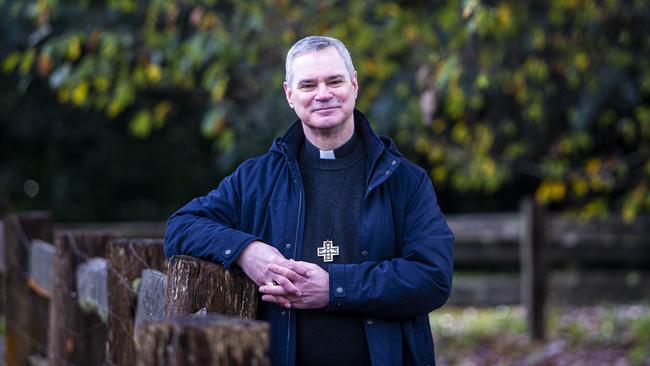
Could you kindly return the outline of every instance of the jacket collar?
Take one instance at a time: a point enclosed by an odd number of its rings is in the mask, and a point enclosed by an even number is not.
[[[373,131],[367,118],[359,111],[355,109],[354,114],[355,129],[364,143],[367,152],[373,161],[377,159],[386,148],[393,147],[391,143],[387,144]],[[270,151],[289,153],[294,156],[298,156],[299,150],[304,141],[305,137],[301,122],[298,118],[292,125],[283,136],[276,139]],[[283,152],[282,145],[289,149]]]
[[[358,135],[363,142],[368,155],[367,166],[368,187],[371,189],[385,180],[391,174],[401,161],[402,154],[400,153],[392,140],[386,137],[377,135],[372,129],[368,120],[364,114],[355,109],[354,114],[355,129]],[[298,156],[300,147],[304,142],[304,133],[301,121],[298,118],[283,136],[276,139],[271,147],[270,151],[282,154],[285,159],[292,161]]]

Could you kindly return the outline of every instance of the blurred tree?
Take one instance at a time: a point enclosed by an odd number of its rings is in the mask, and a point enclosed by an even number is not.
[[[438,108],[435,118],[425,114],[424,123],[415,129],[417,151],[427,156],[435,182],[463,191],[474,190],[495,191],[520,174],[539,178],[534,197],[538,202],[574,208],[584,217],[607,214],[610,209],[621,210],[624,219],[631,222],[639,212],[650,209],[650,35],[647,25],[650,21],[650,4],[645,1],[552,0],[548,1],[467,1],[449,3],[436,16],[445,31],[445,52],[432,52],[430,62],[421,69],[422,103],[432,109]]]
[[[3,71],[15,80],[16,90],[27,97],[46,82],[59,102],[89,113],[94,109],[110,120],[128,121],[128,130],[134,138],[155,138],[156,131],[166,134],[186,120],[188,111],[197,111],[201,136],[212,141],[224,172],[242,159],[267,149],[268,142],[294,119],[281,91],[284,54],[293,41],[308,34],[326,34],[342,39],[348,45],[359,73],[362,91],[358,104],[382,132],[390,132],[411,158],[430,168],[431,175],[450,211],[460,204],[448,197],[490,197],[497,202],[490,207],[509,206],[517,200],[513,193],[535,192],[536,200],[562,208],[575,208],[586,217],[620,209],[627,221],[650,207],[649,179],[650,175],[650,38],[645,27],[650,19],[650,6],[644,1],[553,0],[549,1],[490,1],[466,0],[395,2],[386,0],[299,2],[283,0],[156,0],[148,1],[110,0],[101,2],[52,0],[0,0],[2,12],[9,15],[8,47],[0,52]]]

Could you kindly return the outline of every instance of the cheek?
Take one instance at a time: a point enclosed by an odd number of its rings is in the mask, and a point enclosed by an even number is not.
[[[295,99],[297,104],[304,108],[308,107],[312,100],[313,99],[308,96],[303,96],[300,96]]]

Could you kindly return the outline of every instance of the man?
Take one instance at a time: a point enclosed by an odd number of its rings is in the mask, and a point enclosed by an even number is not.
[[[271,323],[270,357],[274,365],[434,365],[435,361],[428,313],[444,304],[450,292],[452,277],[453,237],[438,206],[435,194],[426,172],[404,158],[390,139],[375,135],[364,115],[354,109],[359,86],[349,53],[341,41],[326,37],[308,37],[297,42],[287,54],[284,88],[289,106],[295,110],[298,119],[283,137],[276,139],[267,154],[245,162],[206,196],[195,199],[169,218],[165,242],[165,255],[187,254],[221,263],[227,268],[239,267],[259,286],[262,297],[261,318]]]

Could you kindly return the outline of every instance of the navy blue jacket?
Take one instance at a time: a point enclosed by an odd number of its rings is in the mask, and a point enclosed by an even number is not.
[[[389,138],[376,136],[364,115],[355,110],[355,127],[368,153],[366,192],[360,211],[357,264],[330,264],[328,270],[330,277],[330,296],[328,310],[336,312],[355,312],[363,317],[372,365],[435,365],[434,352],[428,313],[443,305],[449,296],[452,282],[453,244],[454,238],[439,208],[433,187],[426,172],[403,157]],[[271,148],[266,154],[243,163],[206,196],[194,199],[169,218],[164,245],[166,257],[181,254],[207,259],[230,267],[248,243],[259,240],[274,246],[287,258],[300,259],[304,225],[304,196],[297,157],[304,135],[300,120],[296,122],[284,136],[275,140]],[[270,357],[274,365],[295,365],[295,312],[270,303],[263,303],[260,318],[271,323],[271,342]]]

